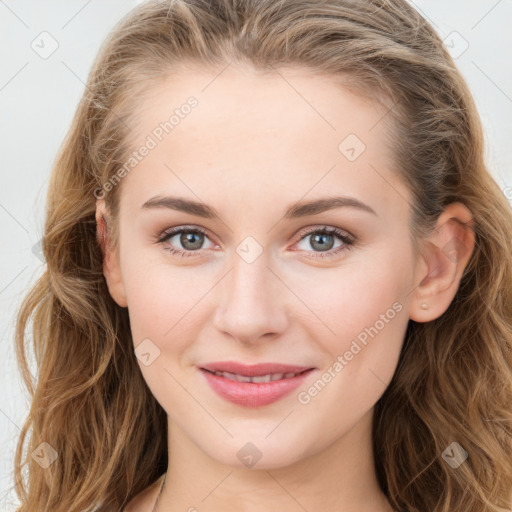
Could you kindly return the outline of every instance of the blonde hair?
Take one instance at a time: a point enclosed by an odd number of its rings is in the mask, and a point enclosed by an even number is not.
[[[167,462],[167,416],[146,385],[135,358],[127,311],[110,297],[102,271],[102,256],[96,233],[95,194],[127,160],[130,123],[138,100],[174,68],[188,61],[218,69],[230,63],[247,64],[261,70],[296,64],[360,86],[362,92],[389,99],[397,172],[413,195],[411,233],[415,242],[430,232],[444,207],[460,200],[473,213],[476,245],[453,302],[440,318],[423,324],[410,321],[394,377],[375,408],[373,440],[378,483],[394,508],[401,512],[492,512],[510,510],[512,503],[512,212],[505,197],[484,164],[482,127],[469,90],[434,30],[405,0],[179,0],[145,2],[126,15],[106,40],[94,64],[71,127],[56,159],[49,186],[43,247],[47,267],[22,304],[17,321],[16,340],[18,363],[33,402],[18,441],[15,463],[16,491],[22,503],[17,512],[78,512],[119,510],[165,471]],[[470,454],[455,471],[440,455],[454,440]],[[29,455],[45,441],[59,456],[46,470]],[[31,375],[25,358],[29,321],[38,371],[37,380]],[[104,197],[114,219],[117,214],[121,183]],[[21,479],[27,465],[27,486]]]

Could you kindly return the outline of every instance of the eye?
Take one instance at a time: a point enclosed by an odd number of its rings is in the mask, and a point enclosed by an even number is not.
[[[318,250],[318,252],[313,251],[312,257],[317,258],[327,258],[332,257],[345,250],[349,250],[353,245],[355,241],[354,237],[343,231],[337,228],[325,226],[322,228],[318,228],[301,233],[301,238],[299,243],[304,242],[306,246],[308,246]],[[342,241],[341,243],[333,249],[335,237]],[[309,242],[305,242],[309,236],[310,238]],[[306,252],[311,252],[303,248],[300,250],[306,250]]]
[[[321,258],[332,257],[343,251],[351,248],[355,241],[353,236],[337,228],[325,226],[323,227],[309,230],[300,234],[301,237],[299,243],[303,242],[317,251],[309,251],[303,247],[299,249],[306,252],[312,252],[312,257],[317,258]],[[180,257],[189,257],[194,256],[203,249],[204,239],[208,238],[206,231],[198,227],[193,227],[181,226],[167,230],[158,238],[157,242],[163,244],[165,249],[171,253]],[[341,241],[339,245],[333,248],[335,238]],[[178,242],[182,247],[182,249],[174,247]],[[304,242],[308,237],[312,237],[308,243]],[[178,239],[173,242],[174,238]]]
[[[184,226],[177,228],[175,228],[165,231],[156,242],[164,244],[164,248],[172,254],[182,257],[186,257],[195,256],[194,252],[199,252],[203,247],[204,240],[207,236],[206,231],[197,227],[189,227]],[[175,248],[171,244],[173,237],[178,239],[173,243],[180,243],[183,249]]]

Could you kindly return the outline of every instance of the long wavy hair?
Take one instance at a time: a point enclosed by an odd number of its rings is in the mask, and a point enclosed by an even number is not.
[[[97,237],[95,214],[97,190],[113,177],[128,158],[130,129],[139,99],[186,61],[219,70],[228,65],[249,64],[262,71],[297,65],[339,79],[360,93],[386,99],[397,173],[413,193],[411,236],[415,242],[430,233],[443,209],[453,201],[463,202],[473,214],[476,244],[452,303],[442,316],[425,324],[410,320],[394,377],[375,407],[373,435],[375,466],[380,487],[398,512],[508,512],[512,506],[512,211],[503,193],[485,166],[482,126],[467,86],[432,26],[404,0],[160,0],[141,3],[118,23],[103,45],[95,61],[69,131],[55,160],[49,186],[43,244],[45,271],[24,299],[17,318],[16,347],[19,367],[31,397],[31,406],[18,441],[14,467],[15,488],[21,504],[17,512],[61,512],[118,511],[167,469],[167,416],[145,383],[135,357],[127,310],[118,306],[109,294],[102,270],[102,252]],[[442,452],[455,441],[470,455],[456,470],[443,460]],[[108,208],[116,220],[121,183],[104,196]],[[26,360],[29,344],[36,358],[37,376],[32,376]],[[34,455],[43,455],[48,464],[41,464]]]

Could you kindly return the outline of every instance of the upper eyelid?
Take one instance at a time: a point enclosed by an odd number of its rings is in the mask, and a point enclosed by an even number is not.
[[[340,237],[340,231],[342,235],[352,240],[355,240],[355,236],[350,233],[344,229],[333,226],[327,225],[321,225],[317,226],[309,227],[300,230],[298,235],[301,239],[306,236],[310,235],[317,232],[326,232],[329,234]]]

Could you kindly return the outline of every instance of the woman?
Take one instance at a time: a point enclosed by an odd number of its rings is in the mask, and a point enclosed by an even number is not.
[[[484,165],[482,129],[468,88],[432,27],[404,0],[260,1],[152,1],[138,6],[115,28],[98,55],[70,131],[62,147],[51,178],[44,243],[47,270],[26,299],[18,318],[17,343],[20,366],[33,399],[18,445],[15,470],[21,511],[145,511],[211,510],[486,512],[508,510],[512,505],[512,338],[512,215],[506,199]],[[30,320],[39,373],[34,386],[25,359],[27,324]],[[21,485],[23,465],[28,467],[28,486]],[[27,453],[22,452],[30,428]]]

